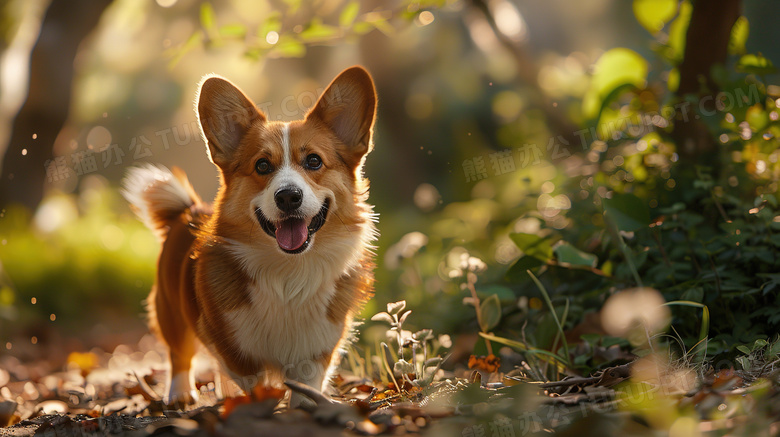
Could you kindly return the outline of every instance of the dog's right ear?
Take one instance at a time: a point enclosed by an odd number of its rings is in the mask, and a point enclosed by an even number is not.
[[[207,145],[209,157],[212,162],[222,168],[230,163],[241,141],[253,122],[260,120],[265,122],[265,117],[245,94],[229,81],[219,76],[211,75],[204,77],[200,85],[197,101],[197,114],[202,133]]]

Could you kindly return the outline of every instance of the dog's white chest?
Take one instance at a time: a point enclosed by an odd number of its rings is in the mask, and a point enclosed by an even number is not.
[[[324,354],[331,352],[341,338],[343,327],[330,321],[327,316],[327,302],[333,293],[333,289],[305,298],[301,297],[282,302],[273,291],[256,286],[251,292],[252,300],[251,304],[229,312],[226,316],[234,334],[236,344],[241,352],[260,361],[282,366],[295,365],[318,358]]]

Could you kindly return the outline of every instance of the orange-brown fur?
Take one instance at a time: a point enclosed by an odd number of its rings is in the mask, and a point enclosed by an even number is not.
[[[367,203],[368,181],[362,177],[362,161],[372,147],[371,134],[375,110],[375,95],[370,76],[361,68],[346,69],[332,84],[306,119],[286,124],[268,121],[245,96],[225,81],[209,79],[203,82],[198,105],[199,117],[211,159],[220,171],[220,187],[213,208],[201,201],[181,171],[175,168],[173,174],[190,200],[182,203],[156,201],[165,182],[153,182],[143,189],[142,199],[149,211],[148,220],[163,241],[156,283],[147,300],[151,327],[169,347],[172,375],[187,374],[198,341],[204,344],[234,379],[263,374],[276,375],[283,371],[272,355],[267,359],[246,353],[248,334],[239,332],[229,317],[253,309],[259,294],[268,305],[300,305],[302,311],[318,314],[340,333],[338,340],[309,356],[311,361],[326,368],[336,361],[338,351],[350,333],[352,319],[373,291],[373,257],[369,244],[374,235],[371,208]],[[274,174],[264,175],[255,171],[254,163],[262,157],[279,167],[284,151],[278,146],[288,132],[289,160],[313,192],[333,197],[327,221],[314,235],[313,244],[306,252],[296,255],[282,254],[247,208],[268,186]],[[323,289],[311,291],[310,300],[296,299],[285,302],[263,294],[269,292],[256,287],[261,281],[253,272],[267,272],[259,264],[278,265],[277,270],[297,272],[295,268],[284,267],[297,262],[303,274],[321,258],[338,267],[340,260],[328,260],[331,250],[348,251],[352,260],[338,271],[321,273],[323,278],[334,276],[332,281],[315,285]],[[322,169],[317,171],[299,170],[297,165],[313,152],[322,158]],[[269,308],[269,314],[295,314],[296,308]],[[344,239],[356,239],[354,250],[344,248]],[[332,293],[320,306],[318,294],[322,292]],[[177,393],[173,382],[170,396],[184,396],[188,393]],[[226,122],[235,129],[219,129],[219,123]],[[265,382],[279,384],[278,380],[265,378]],[[285,278],[273,278],[284,285]],[[290,348],[303,347],[291,343]]]

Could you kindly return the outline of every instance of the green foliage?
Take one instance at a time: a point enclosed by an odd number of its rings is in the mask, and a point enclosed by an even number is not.
[[[553,257],[553,248],[545,238],[539,235],[522,233],[514,233],[509,236],[526,256],[531,256],[545,262],[549,260]]]
[[[771,61],[760,54],[746,54],[740,58],[736,68],[739,71],[744,73],[762,75],[774,74],[778,71]]]
[[[780,336],[776,336],[771,340],[764,338],[759,338],[749,343],[737,345],[734,358],[744,372],[757,372],[761,373],[765,368],[773,366],[780,355]]]
[[[680,300],[681,301],[675,301],[669,302],[665,305],[672,306],[678,306],[700,308],[702,312],[701,317],[701,326],[698,337],[699,341],[694,346],[694,348],[699,347],[696,353],[700,358],[700,362],[705,360],[707,353],[707,347],[710,323],[710,316],[709,309],[706,305],[696,302]]]
[[[544,87],[567,121],[584,130],[583,144],[569,144],[563,160],[548,146],[537,161],[505,173],[473,182],[457,176],[461,161],[502,147],[518,154],[526,144],[546,144],[560,133],[529,96],[542,91],[512,82],[512,74],[481,89],[476,78],[467,87],[446,74],[443,96],[434,95],[435,107],[454,108],[441,123],[454,126],[452,144],[445,142],[453,176],[432,176],[443,202],[423,211],[383,210],[377,290],[383,298],[405,298],[414,315],[400,302],[375,316],[366,331],[390,323],[392,338],[375,337],[375,355],[362,364],[389,379],[421,364],[417,352],[411,354],[402,328],[417,325],[448,333],[480,333],[479,352],[497,343],[521,350],[529,362],[547,363],[553,372],[571,371],[584,373],[616,363],[591,354],[576,355],[575,342],[595,348],[618,345],[629,350],[629,343],[592,332],[573,339],[570,334],[613,293],[642,284],[660,290],[673,309],[672,325],[681,339],[681,350],[710,354],[737,354],[736,345],[749,345],[780,330],[779,206],[776,198],[780,159],[776,151],[780,135],[775,88],[765,77],[777,71],[771,61],[759,53],[748,53],[749,22],[741,17],[731,32],[729,64],[712,69],[723,99],[708,107],[696,96],[675,96],[693,2],[634,0],[633,8],[637,21],[652,37],[648,45],[654,52],[617,46],[581,64],[582,73],[558,82],[578,83],[565,91]],[[16,308],[36,295],[40,311],[46,301],[73,316],[84,309],[73,302],[103,305],[123,297],[134,309],[148,290],[153,273],[153,252],[135,253],[131,241],[152,236],[132,218],[110,214],[91,203],[70,223],[47,234],[23,227],[17,212],[9,210],[0,230],[8,237],[8,249],[0,255],[6,276],[0,289],[0,305]],[[395,9],[366,9],[361,2],[350,0],[328,5],[328,13],[319,14],[321,5],[293,1],[275,2],[257,22],[223,19],[219,3],[202,2],[195,11],[197,28],[188,40],[169,52],[173,64],[194,49],[240,48],[248,59],[305,56],[310,46],[348,41],[375,30],[395,37],[427,8],[443,7],[445,1],[403,2]],[[674,132],[674,125],[700,119],[707,135],[717,144],[715,167],[694,166],[686,162]],[[491,132],[480,132],[485,120],[459,119],[466,104],[493,108]],[[101,239],[106,223],[113,222],[125,238],[120,248],[107,248]],[[495,57],[481,73],[491,77],[507,60]],[[487,95],[470,101],[460,96],[482,93]],[[376,312],[376,300],[369,303],[366,313]],[[579,54],[564,60],[577,65]],[[113,198],[106,203],[118,208],[120,202]],[[7,310],[0,317],[15,317]]]
[[[619,94],[625,89],[643,89],[646,85],[648,66],[647,61],[637,53],[625,48],[615,48],[604,53],[594,65],[594,72],[591,80],[590,87],[583,100],[583,113],[590,118],[597,118],[604,110],[605,106],[617,96],[616,90]]]
[[[378,272],[379,283],[407,299],[425,325],[444,332],[478,332],[489,341],[498,337],[528,350],[546,350],[560,362],[591,370],[562,350],[566,334],[617,290],[642,285],[660,289],[667,301],[699,306],[703,312],[692,317],[690,308],[675,304],[673,326],[686,348],[718,355],[780,327],[780,304],[772,292],[780,283],[775,253],[780,240],[776,236],[778,156],[775,152],[780,134],[776,104],[768,94],[766,76],[776,71],[770,59],[746,51],[751,26],[742,16],[731,30],[729,49],[733,70],[718,65],[712,72],[722,94],[714,112],[695,96],[676,96],[693,2],[634,0],[633,9],[637,21],[651,34],[655,59],[647,59],[637,51],[622,47],[607,50],[596,60],[579,92],[559,99],[567,114],[587,132],[577,172],[556,169],[551,155],[537,165],[470,185],[455,181],[452,190],[474,189],[471,200],[446,203],[423,218],[402,210],[382,218],[408,224],[421,232],[386,234],[380,246],[392,246],[389,272]],[[391,36],[418,16],[424,8],[441,7],[445,2],[412,2],[397,10],[363,10],[359,2],[345,1],[328,14],[311,14],[291,27],[289,17],[304,10],[298,2],[287,2],[269,11],[260,23],[223,24],[208,2],[201,6],[201,31],[184,47],[215,46],[240,39],[249,58],[305,56],[308,45],[327,44],[377,30]],[[718,148],[715,169],[683,163],[674,125],[700,119]],[[495,134],[500,146],[510,148],[553,136],[533,108],[514,111]],[[497,93],[494,104],[519,99],[525,89],[507,89]],[[472,280],[471,259],[484,260],[487,268]],[[389,311],[375,321],[395,323],[398,315]]]
[[[486,299],[481,301],[479,309],[478,319],[482,332],[488,332],[499,323],[501,316],[501,306],[497,295],[493,294]]]
[[[676,14],[678,10],[678,1],[674,0],[634,0],[633,5],[634,14],[641,25],[647,29],[650,33],[655,33],[663,29],[666,23],[670,21]]]
[[[744,54],[746,50],[745,46],[749,35],[749,22],[744,16],[738,18],[732,29],[731,35],[728,48],[729,54],[736,55],[740,55]]]
[[[556,337],[553,343],[555,345],[561,340],[563,349],[564,363],[568,363],[569,359],[569,354],[568,343],[565,338],[565,334],[563,328],[568,314],[569,304],[567,299],[563,313],[560,321],[556,313],[556,310],[545,288],[539,280],[529,270],[528,273],[531,278],[542,294],[545,302],[549,309],[558,330]]]
[[[0,311],[0,331],[10,335],[29,329],[43,329],[43,320],[64,332],[83,330],[101,322],[118,323],[137,320],[142,310],[141,302],[152,286],[158,244],[151,232],[132,216],[114,189],[103,187],[86,190],[79,198],[71,195],[56,195],[46,198],[34,222],[44,225],[29,227],[30,218],[25,210],[13,208],[5,212],[0,224],[0,234],[5,242],[0,257],[2,264],[0,298],[0,308],[13,306],[13,310]],[[56,321],[50,321],[50,314],[55,314]],[[115,211],[125,211],[121,216]]]
[[[200,26],[184,44],[171,50],[171,66],[175,66],[187,53],[198,47],[217,48],[227,44],[242,44],[245,57],[255,61],[269,57],[304,57],[307,52],[307,46],[330,44],[355,38],[374,30],[390,36],[406,26],[424,9],[443,7],[447,1],[403,2],[397,9],[380,7],[369,11],[361,10],[361,3],[357,1],[344,1],[335,14],[330,4],[312,4],[302,9],[300,2],[285,2],[271,7],[260,22],[244,22],[220,23],[219,11],[209,2],[201,3],[199,16]]]
[[[412,334],[404,336],[403,325],[411,310],[404,311],[406,305],[405,301],[387,303],[387,311],[376,313],[370,320],[385,322],[391,326],[387,333],[396,339],[397,353],[395,355],[386,342],[380,342],[377,350],[381,363],[379,375],[374,375],[369,371],[362,369],[356,372],[356,364],[352,366],[353,372],[380,380],[387,383],[386,374],[403,396],[409,395],[403,387],[408,383],[413,387],[424,389],[428,389],[443,362],[442,358],[435,355],[441,347],[441,341],[434,339],[431,329],[424,329]],[[370,362],[372,357],[367,357],[361,362]],[[407,353],[410,358],[406,361]]]
[[[616,193],[610,198],[603,199],[604,208],[606,217],[614,222],[618,230],[626,232],[633,232],[647,227],[650,222],[650,215],[648,207],[641,199],[634,195],[629,193]]]
[[[584,252],[578,249],[569,243],[563,241],[559,241],[554,250],[555,256],[559,264],[571,268],[583,267],[594,268],[598,265],[598,258],[596,255]]]
[[[440,329],[481,331],[482,338],[520,350],[528,357],[587,372],[610,363],[569,356],[560,340],[615,291],[642,285],[660,290],[672,309],[672,327],[682,343],[670,342],[669,346],[683,354],[693,353],[700,358],[732,354],[735,347],[780,332],[779,274],[780,212],[776,198],[780,125],[776,103],[767,93],[769,85],[764,76],[774,71],[771,62],[759,54],[744,54],[749,28],[746,18],[740,18],[732,31],[730,53],[740,57],[733,70],[717,67],[713,74],[722,92],[716,111],[710,111],[695,95],[680,99],[673,94],[679,80],[678,66],[684,55],[685,35],[693,6],[688,1],[667,3],[666,8],[652,9],[649,2],[634,2],[636,17],[654,36],[657,59],[648,60],[633,50],[618,48],[605,52],[597,61],[582,100],[569,102],[572,109],[580,105],[583,121],[593,121],[578,170],[567,175],[548,170],[547,163],[476,183],[472,200],[445,206],[429,216],[432,225],[420,228],[427,238],[426,248],[414,252],[399,265],[399,276],[414,275],[418,284],[435,284],[437,305],[455,308],[464,291],[456,259],[473,255],[485,260],[487,267],[476,285],[477,291],[500,285],[514,294],[514,300],[501,299],[501,318],[489,333],[479,314],[468,327],[459,322]],[[675,124],[701,120],[716,145],[717,167],[694,166],[691,161],[683,162],[674,132]],[[527,141],[524,133],[507,127],[500,138],[507,148]],[[579,340],[592,345],[599,341],[586,335]],[[479,221],[465,211],[480,211]],[[538,278],[538,285],[528,278],[528,271]],[[422,291],[423,303],[431,291]]]

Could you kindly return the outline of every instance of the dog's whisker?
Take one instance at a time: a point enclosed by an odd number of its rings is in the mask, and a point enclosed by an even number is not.
[[[352,232],[349,228],[344,222],[337,212],[333,211],[334,215],[338,218],[341,223],[350,235],[352,234]]]
[[[249,218],[249,221],[252,222],[252,225],[250,229],[250,239],[252,236],[252,234],[254,230],[254,227],[259,224],[256,219],[252,218]],[[262,212],[260,207],[257,207],[254,211],[255,215]]]

